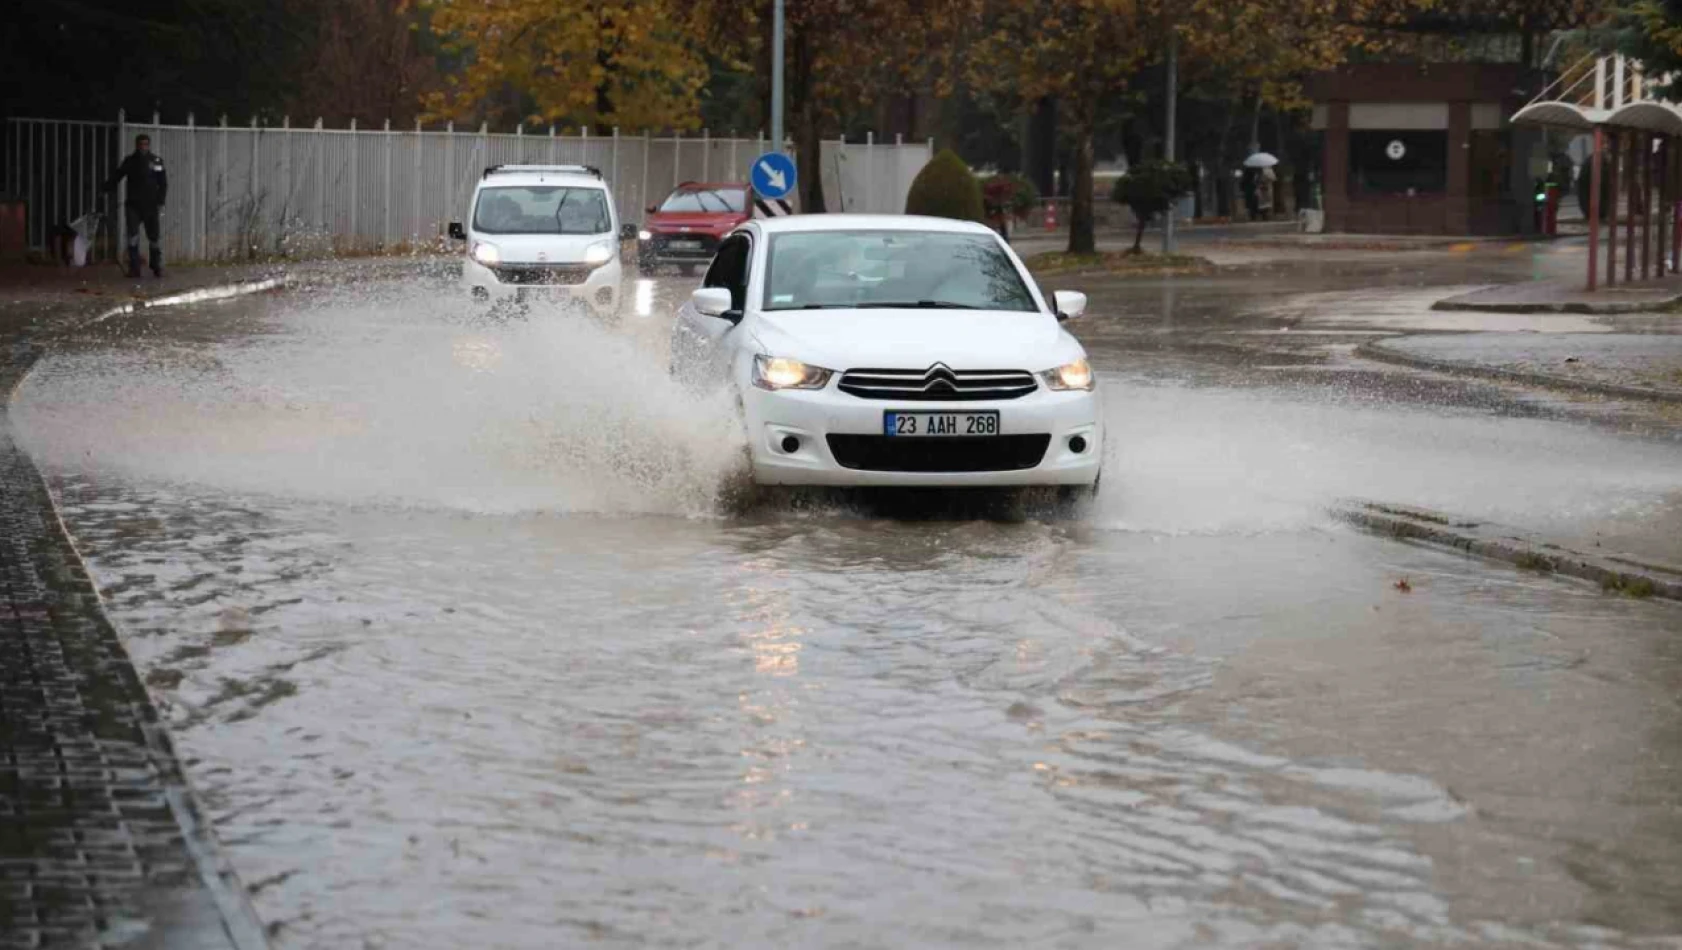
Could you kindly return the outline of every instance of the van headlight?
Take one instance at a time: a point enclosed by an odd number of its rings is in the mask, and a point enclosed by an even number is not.
[[[771,391],[792,389],[805,390],[816,390],[825,387],[833,371],[803,363],[797,360],[757,355],[754,358],[752,382],[756,387]]]
[[[1091,391],[1095,384],[1095,377],[1086,359],[1082,358],[1066,365],[1040,373],[1040,377],[1049,389],[1057,391]]]
[[[471,253],[472,258],[479,263],[488,266],[500,263],[500,251],[495,245],[483,242],[478,242],[473,245]]]
[[[598,265],[607,263],[613,257],[613,250],[609,242],[598,242],[588,246],[584,253],[584,260],[586,264]]]

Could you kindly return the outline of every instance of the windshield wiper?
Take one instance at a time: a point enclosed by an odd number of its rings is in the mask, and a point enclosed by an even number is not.
[[[880,302],[876,301],[864,302],[854,305],[858,309],[943,309],[976,310],[987,309],[977,306],[947,301],[929,300],[921,300],[913,302]]]

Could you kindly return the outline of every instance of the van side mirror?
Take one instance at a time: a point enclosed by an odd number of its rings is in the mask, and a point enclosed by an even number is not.
[[[458,240],[466,240],[467,236],[464,228],[461,222],[450,222],[448,225],[448,234],[451,239]]]
[[[1054,291],[1053,296],[1053,304],[1057,319],[1061,322],[1082,316],[1087,308],[1088,299],[1086,294],[1073,291]]]
[[[623,223],[620,232],[620,240],[625,241],[632,240],[637,238],[639,230],[638,225],[630,223]]]

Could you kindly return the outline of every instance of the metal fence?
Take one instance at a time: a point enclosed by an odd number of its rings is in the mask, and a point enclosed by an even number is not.
[[[6,181],[9,192],[26,201],[30,247],[43,248],[53,227],[102,207],[97,189],[139,133],[147,133],[169,172],[169,194],[163,227],[165,256],[174,261],[369,251],[423,245],[444,235],[448,222],[463,219],[475,184],[486,166],[501,163],[578,163],[599,167],[615,196],[621,220],[634,222],[681,181],[743,181],[753,158],[767,150],[766,138],[683,136],[496,133],[447,130],[343,129],[246,126],[10,119],[8,131]],[[824,142],[820,158],[830,210],[900,212],[912,179],[932,155],[932,143]],[[102,254],[115,251],[114,221],[101,238]]]

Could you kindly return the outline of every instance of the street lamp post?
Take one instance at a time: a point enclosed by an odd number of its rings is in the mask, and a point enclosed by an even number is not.
[[[784,94],[784,0],[774,0],[773,7],[771,119],[771,151],[781,152],[784,144],[783,128]]]

